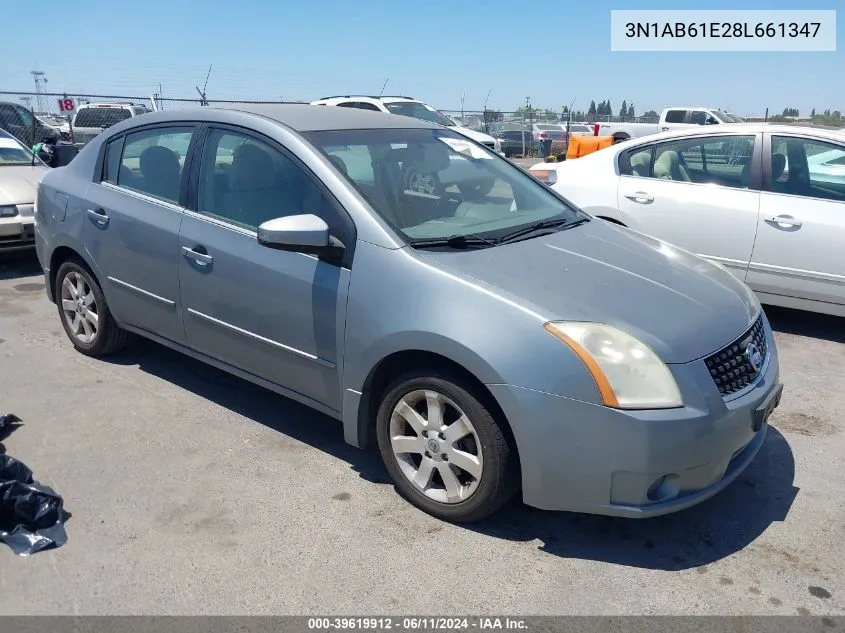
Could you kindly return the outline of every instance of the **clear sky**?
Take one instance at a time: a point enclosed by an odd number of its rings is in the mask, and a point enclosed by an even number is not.
[[[207,89],[208,98],[311,100],[327,95],[353,93],[378,94],[386,77],[390,79],[384,94],[412,95],[443,109],[458,109],[464,94],[466,109],[481,109],[490,89],[489,107],[512,111],[530,96],[534,106],[556,109],[575,100],[575,109],[586,109],[591,99],[610,99],[615,112],[624,98],[635,103],[638,113],[671,105],[708,105],[747,115],[796,107],[805,115],[812,108],[845,110],[845,7],[843,0],[709,0],[705,2],[573,0],[522,3],[515,0],[462,1],[350,0],[146,0],[140,1],[88,0],[83,3],[42,0],[32,9],[17,1],[4,30],[3,62],[0,66],[0,90],[33,90],[32,69],[44,70],[50,91],[147,96],[161,85],[164,97],[197,97],[195,87],[204,85],[209,64],[213,65]],[[610,52],[610,9],[837,9],[837,53],[650,53]]]

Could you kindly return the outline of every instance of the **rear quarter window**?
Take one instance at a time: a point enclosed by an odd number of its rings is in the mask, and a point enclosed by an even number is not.
[[[665,122],[670,123],[683,123],[685,119],[686,115],[686,110],[670,110],[666,112]]]

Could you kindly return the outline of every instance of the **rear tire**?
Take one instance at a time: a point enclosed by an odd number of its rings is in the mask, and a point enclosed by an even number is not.
[[[63,328],[77,351],[88,356],[99,357],[115,353],[125,347],[130,335],[127,331],[119,327],[110,312],[105,297],[97,280],[86,268],[76,261],[71,260],[63,263],[59,268],[56,278],[56,303]]]
[[[503,430],[502,424],[485,404],[484,400],[466,380],[437,370],[413,371],[399,377],[386,388],[377,413],[376,430],[380,453],[398,492],[407,500],[428,514],[450,522],[476,522],[494,513],[514,497],[519,488],[519,471],[517,454]]]

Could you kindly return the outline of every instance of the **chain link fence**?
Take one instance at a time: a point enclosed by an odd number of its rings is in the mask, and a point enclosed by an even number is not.
[[[62,144],[73,144],[78,150],[103,131],[122,121],[151,111],[188,109],[204,106],[248,104],[285,103],[281,101],[192,99],[162,98],[154,94],[147,97],[141,96],[56,93],[37,93],[0,91],[0,128],[31,148],[46,141]]]

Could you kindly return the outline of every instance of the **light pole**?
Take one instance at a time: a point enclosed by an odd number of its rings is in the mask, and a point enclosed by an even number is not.
[[[42,98],[42,88],[41,84],[47,84],[47,79],[43,71],[33,70],[31,73],[34,79],[36,96],[36,102],[39,114],[45,112],[44,104]]]

